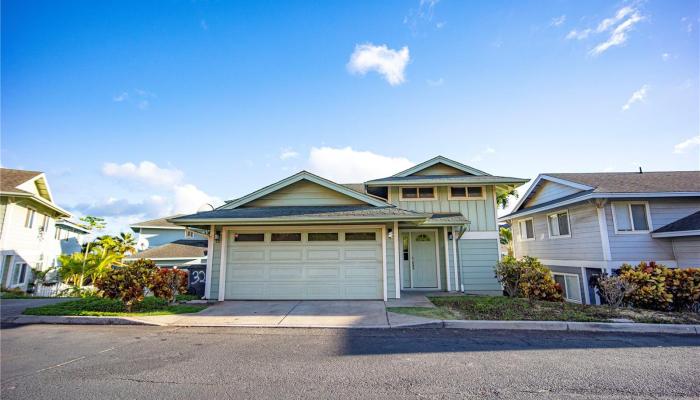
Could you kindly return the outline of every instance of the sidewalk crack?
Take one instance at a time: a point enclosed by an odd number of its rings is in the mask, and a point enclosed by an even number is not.
[[[279,326],[288,316],[302,301],[300,300],[301,301],[297,301],[297,302],[284,316],[277,324]]]

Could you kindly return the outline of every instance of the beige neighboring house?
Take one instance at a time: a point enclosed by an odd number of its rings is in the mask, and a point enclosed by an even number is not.
[[[42,271],[57,265],[57,257],[62,254],[80,251],[84,235],[90,232],[77,224],[68,220],[72,215],[56,204],[44,172],[0,168],[0,266],[1,286],[9,288],[31,289],[32,276],[31,272],[32,268]]]

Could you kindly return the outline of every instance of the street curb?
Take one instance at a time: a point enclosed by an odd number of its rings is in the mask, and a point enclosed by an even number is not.
[[[0,322],[4,324],[57,324],[80,325],[136,325],[161,326],[161,324],[153,323],[127,317],[109,317],[87,316],[33,316],[24,315],[20,316],[0,319]]]
[[[153,326],[188,327],[292,328],[337,329],[422,329],[437,328],[471,330],[516,330],[549,331],[592,332],[625,333],[640,333],[694,335],[700,335],[700,325],[651,324],[641,323],[568,322],[562,321],[500,321],[478,320],[434,320],[423,322],[393,324],[388,326],[384,325],[360,326],[337,326],[308,324],[304,325],[264,325],[247,324],[243,325],[221,324],[167,323],[158,323],[130,317],[63,316],[23,316],[4,318],[0,319],[1,324],[57,324],[80,325],[130,325]]]

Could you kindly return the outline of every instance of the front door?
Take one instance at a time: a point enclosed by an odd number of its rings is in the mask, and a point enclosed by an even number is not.
[[[438,288],[436,248],[436,236],[434,231],[422,231],[420,232],[410,232],[412,275],[413,288]]]

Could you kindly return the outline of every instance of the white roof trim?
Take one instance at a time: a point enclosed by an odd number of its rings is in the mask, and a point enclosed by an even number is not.
[[[410,168],[391,176],[394,177],[404,177],[420,171],[439,163],[442,163],[449,166],[460,170],[469,174],[483,176],[487,176],[491,175],[485,172],[449,159],[442,156],[438,156],[431,159],[416,165]]]
[[[233,209],[285,187],[302,180],[306,180],[320,185],[326,188],[375,206],[388,206],[385,201],[361,193],[306,171],[302,171],[296,174],[260,189],[240,198],[225,204],[217,209]]]
[[[595,188],[567,180],[562,179],[553,177],[545,174],[539,174],[533,182],[525,193],[520,198],[513,210],[515,212],[520,209],[524,203],[528,200],[530,196],[536,189],[541,181],[544,180],[568,186],[577,189],[584,191],[585,190],[591,190]]]
[[[700,230],[686,230],[684,231],[662,232],[657,233],[653,233],[650,235],[654,238],[664,238],[675,237],[696,236],[700,236]]]
[[[179,226],[159,226],[139,225],[131,225],[130,227],[133,231],[135,227],[136,228],[151,229],[164,229],[177,230],[181,230],[185,229],[185,227]]]
[[[498,222],[504,222],[511,219],[525,216],[561,207],[567,205],[587,200],[600,198],[605,199],[622,199],[631,198],[635,199],[654,198],[694,197],[700,197],[700,192],[656,192],[652,193],[591,193],[569,199],[565,201],[550,204],[550,205],[520,212],[513,212],[505,216],[498,218]]]

